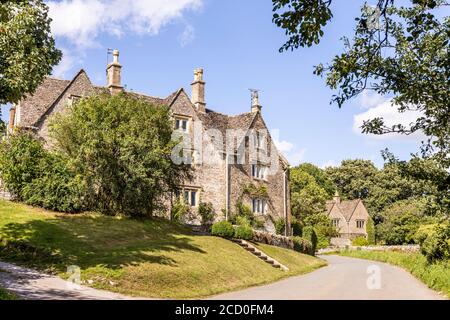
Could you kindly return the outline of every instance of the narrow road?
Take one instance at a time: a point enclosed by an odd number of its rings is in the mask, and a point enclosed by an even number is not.
[[[322,256],[330,265],[308,274],[289,278],[272,284],[246,289],[241,291],[226,293],[213,297],[213,299],[236,300],[285,300],[298,300],[309,299],[313,300],[324,299],[355,300],[385,300],[402,299],[421,300],[446,299],[436,292],[430,289],[403,269],[384,263],[338,256]]]
[[[223,294],[211,298],[211,299],[254,300],[274,300],[289,299],[293,300],[312,299],[446,299],[427,287],[403,269],[379,262],[336,256],[322,256],[330,265],[308,274],[289,278],[271,284]],[[110,292],[82,286],[77,289],[71,288],[66,281],[60,278],[43,274],[33,270],[6,263],[0,262],[0,285],[25,299],[44,300],[112,300],[132,299],[134,298]]]

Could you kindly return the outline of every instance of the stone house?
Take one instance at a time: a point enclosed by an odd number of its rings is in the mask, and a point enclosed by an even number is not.
[[[367,238],[367,224],[369,219],[369,215],[361,199],[347,200],[342,201],[338,193],[336,193],[333,199],[326,202],[326,210],[325,214],[329,217],[332,222],[333,226],[335,226],[339,233],[339,238],[352,239],[358,237],[363,237]]]
[[[183,143],[182,150],[191,155],[194,176],[182,185],[176,194],[168,196],[168,202],[173,203],[176,198],[184,199],[191,207],[191,215],[189,222],[199,225],[198,208],[200,202],[211,202],[214,208],[216,221],[229,218],[231,212],[235,212],[236,205],[241,202],[250,208],[261,223],[262,228],[270,232],[274,232],[274,224],[277,219],[284,219],[287,226],[286,230],[290,230],[289,162],[278,151],[268,131],[262,115],[257,92],[253,93],[251,106],[249,112],[231,116],[214,111],[206,107],[205,94],[205,83],[203,79],[203,69],[195,69],[191,98],[182,87],[165,98],[154,97],[125,90],[121,81],[122,67],[119,62],[119,53],[116,49],[113,53],[113,61],[107,67],[107,83],[106,87],[93,85],[85,71],[81,69],[72,80],[65,80],[48,77],[37,89],[34,94],[26,97],[10,109],[9,133],[16,127],[31,130],[51,147],[52,143],[49,137],[48,126],[49,120],[53,114],[64,111],[83,97],[95,94],[115,94],[124,93],[146,100],[151,103],[170,107],[174,123],[174,131],[194,142],[186,147]]]

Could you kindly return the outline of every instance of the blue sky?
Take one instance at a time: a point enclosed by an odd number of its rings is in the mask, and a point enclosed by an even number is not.
[[[337,0],[333,6],[334,20],[325,30],[325,35],[320,45],[312,48],[302,48],[293,52],[279,53],[278,49],[285,41],[284,33],[272,23],[271,1],[253,0],[240,1],[236,0],[221,1],[217,0],[157,0],[117,1],[122,7],[114,6],[114,1],[96,0],[68,0],[64,1],[48,1],[55,21],[52,27],[57,40],[57,45],[66,53],[63,62],[54,70],[57,77],[72,78],[81,67],[85,69],[94,83],[101,85],[105,84],[106,48],[120,49],[120,61],[123,66],[123,83],[131,90],[164,97],[182,86],[189,92],[194,68],[203,66],[205,73],[207,107],[230,115],[250,111],[250,93],[247,88],[257,88],[261,90],[260,96],[265,121],[271,129],[278,129],[280,147],[294,166],[299,162],[311,162],[321,166],[340,164],[341,159],[360,158],[373,160],[379,167],[383,162],[379,151],[387,147],[402,158],[408,158],[410,153],[418,150],[421,136],[407,137],[391,136],[383,138],[363,135],[358,132],[357,125],[364,117],[382,114],[395,121],[404,120],[404,115],[398,115],[390,108],[386,98],[368,95],[348,103],[341,109],[328,103],[333,92],[324,85],[324,80],[312,74],[313,66],[321,62],[327,62],[342,49],[341,35],[352,35],[354,20],[360,10],[355,4],[344,6],[349,1]],[[7,118],[5,107],[2,117]]]

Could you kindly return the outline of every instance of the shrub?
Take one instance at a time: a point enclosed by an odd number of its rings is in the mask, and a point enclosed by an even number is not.
[[[69,112],[59,113],[52,117],[49,127],[50,134],[56,148],[69,158],[80,176],[85,180],[90,192],[95,197],[98,211],[110,214],[121,213],[132,216],[151,216],[167,209],[166,195],[177,189],[190,175],[191,167],[182,163],[178,139],[173,139],[173,125],[169,108],[154,105],[144,99],[140,99],[128,94],[111,95],[92,95],[83,99],[69,108]]]
[[[239,226],[246,226],[250,227],[251,225],[247,218],[242,216],[238,216],[236,217],[235,218],[235,224]]]
[[[2,141],[0,139],[0,175],[7,190],[18,200],[23,200],[23,190],[25,186],[39,176],[41,171],[40,168],[41,162],[44,157],[46,152],[41,143],[33,134],[26,132],[19,132]]]
[[[58,155],[53,153],[47,153],[41,162],[41,169],[40,176],[24,187],[22,192],[23,200],[29,205],[42,207],[46,209],[62,212],[79,212],[87,208],[88,198],[87,200],[86,189],[81,179],[68,169],[67,165],[67,161],[62,158]]]
[[[370,216],[367,222],[367,229],[366,227],[367,235],[367,240],[370,245],[376,244],[374,243],[376,242],[375,235],[375,228],[374,223],[371,217]]]
[[[294,245],[294,250],[305,254],[314,255],[314,253],[312,249],[312,242],[307,239],[300,237],[296,236],[292,237],[292,238]]]
[[[198,210],[201,217],[201,221],[202,225],[207,226],[211,225],[214,217],[214,211],[212,203],[210,202],[206,203],[202,202],[199,205],[199,206]]]
[[[248,225],[239,225],[234,231],[234,237],[238,239],[249,240],[251,240],[253,237],[253,232],[252,228]]]
[[[247,218],[251,225],[254,225],[255,221],[255,216],[250,207],[246,205],[241,202],[238,202],[236,205],[236,217],[239,216],[241,216]]]
[[[311,242],[311,250],[313,256],[316,250],[318,241],[316,233],[313,227],[311,226],[305,226],[303,229],[303,238],[306,239]]]
[[[291,225],[293,233],[293,236],[302,236],[302,226],[301,222],[294,217],[292,217]]]
[[[358,237],[352,240],[352,245],[355,246],[365,246],[369,245],[369,241],[364,237]]]
[[[234,235],[234,229],[231,223],[227,221],[219,221],[221,222],[217,222],[212,225],[212,235],[227,238],[232,238]]]
[[[434,227],[433,232],[428,235],[421,245],[421,252],[426,258],[429,263],[432,263],[441,260],[446,260],[450,258],[450,223],[446,223],[448,224],[437,225]]]
[[[277,218],[275,221],[275,226],[276,234],[281,235],[285,234],[284,233],[286,224],[284,219],[282,218]]]
[[[180,222],[182,221],[184,216],[189,213],[190,209],[189,206],[182,201],[175,201],[171,209],[171,214],[172,220],[176,222]]]

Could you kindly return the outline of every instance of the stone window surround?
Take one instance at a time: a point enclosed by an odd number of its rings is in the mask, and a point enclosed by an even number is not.
[[[175,199],[181,200],[186,202],[186,200],[187,200],[187,204],[191,207],[198,207],[200,198],[200,187],[182,186],[175,193]],[[193,192],[194,194],[194,198],[192,198]],[[187,195],[187,199],[186,198]]]
[[[356,222],[356,227],[360,229],[364,228],[365,222],[365,220],[361,219],[357,219]]]
[[[252,212],[256,214],[261,214],[266,215],[267,213],[267,200],[262,198],[253,198],[252,201]]]
[[[252,164],[251,167],[251,172],[253,179],[258,180],[267,181],[268,173],[269,169],[267,165],[264,165],[260,163],[256,163],[258,164]],[[258,176],[258,169],[260,173]]]
[[[192,121],[192,117],[184,115],[178,114],[173,114],[172,116],[174,120],[174,128],[175,130],[179,130],[186,133],[190,132],[191,125]],[[177,129],[176,127],[177,123],[177,121],[186,121],[186,128],[184,131],[181,126]]]

